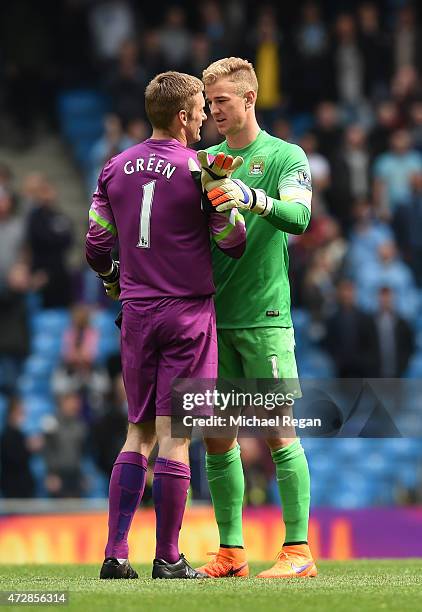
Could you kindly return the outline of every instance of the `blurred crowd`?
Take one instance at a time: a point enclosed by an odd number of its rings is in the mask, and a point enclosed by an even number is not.
[[[162,11],[127,0],[68,0],[48,3],[51,10],[41,17],[35,3],[15,1],[0,28],[0,129],[13,145],[28,146],[41,130],[57,130],[54,101],[60,91],[74,87],[94,87],[110,101],[102,136],[91,147],[88,166],[82,169],[91,189],[103,164],[113,155],[150,135],[143,107],[143,92],[148,81],[158,72],[173,69],[199,75],[211,61],[231,54],[245,57],[254,62],[260,86],[257,107],[261,126],[274,135],[302,146],[308,156],[313,180],[313,216],[306,234],[290,238],[292,305],[309,316],[307,333],[310,344],[330,356],[336,377],[406,377],[412,357],[418,352],[417,334],[422,318],[422,39],[420,7],[398,0],[352,3],[300,2],[290,7],[274,3],[258,5],[240,0],[165,3]],[[75,237],[64,207],[58,207],[56,187],[47,176],[33,171],[17,186],[13,168],[0,159],[0,393],[9,398],[2,437],[0,489],[5,497],[31,496],[36,491],[29,467],[31,453],[41,453],[47,466],[42,490],[53,497],[86,495],[82,458],[88,453],[104,475],[108,474],[125,434],[125,398],[116,354],[105,363],[98,359],[98,331],[89,323],[93,310],[108,307],[95,276],[81,263],[80,271],[71,270],[66,259]],[[36,309],[72,309],[72,319],[64,335],[60,359],[50,382],[57,406],[56,414],[45,419],[42,433],[26,438],[21,432],[23,410],[19,395],[19,376],[31,349],[31,313]],[[272,499],[259,441],[243,442],[250,504],[258,504]],[[216,143],[220,138],[211,119],[203,125],[201,147]],[[206,495],[198,476],[196,496]],[[20,38],[10,34],[19,27]]]

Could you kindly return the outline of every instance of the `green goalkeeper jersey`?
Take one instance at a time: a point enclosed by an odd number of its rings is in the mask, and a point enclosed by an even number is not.
[[[272,136],[261,130],[254,142],[242,149],[230,149],[225,141],[208,149],[209,154],[215,155],[220,152],[234,156],[241,155],[245,162],[232,176],[243,181],[250,187],[264,190],[273,201],[272,211],[264,218],[248,211],[244,212],[247,229],[247,242],[246,251],[240,259],[229,258],[214,245],[212,249],[214,278],[216,289],[215,301],[217,314],[217,327],[223,329],[266,327],[291,327],[290,300],[290,288],[288,274],[288,233],[299,234],[304,232],[309,222],[311,211],[311,183],[309,165],[305,154],[300,147]]]

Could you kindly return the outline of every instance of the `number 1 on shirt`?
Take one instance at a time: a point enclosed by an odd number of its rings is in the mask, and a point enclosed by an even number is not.
[[[150,223],[152,208],[156,180],[153,180],[142,186],[143,193],[141,205],[139,232],[139,240],[137,246],[139,248],[150,248]]]

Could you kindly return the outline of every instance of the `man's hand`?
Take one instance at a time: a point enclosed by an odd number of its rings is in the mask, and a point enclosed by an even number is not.
[[[205,192],[207,184],[218,179],[230,177],[234,171],[238,169],[243,163],[243,158],[239,156],[234,158],[230,155],[226,155],[223,153],[218,153],[212,162],[206,151],[202,150],[197,152],[197,157],[201,167],[201,183],[203,192]]]
[[[197,155],[200,165],[192,158],[188,158],[188,166],[192,177],[201,190],[202,196],[201,206],[203,211],[207,213],[216,212],[215,208],[211,204],[207,196],[207,185],[217,179],[224,177],[228,177],[238,168],[243,164],[243,157],[233,157],[220,152],[211,162],[206,151],[199,151]]]
[[[119,281],[120,275],[119,265],[119,261],[113,261],[112,268],[106,273],[98,274],[99,278],[102,280],[107,296],[114,300],[119,300],[120,294],[120,285]]]
[[[218,212],[229,210],[235,207],[241,210],[248,210],[253,213],[264,216],[268,215],[272,207],[272,201],[263,190],[259,190],[250,188],[239,179],[224,178],[219,180],[207,182],[206,189],[208,193],[208,197],[214,209]]]

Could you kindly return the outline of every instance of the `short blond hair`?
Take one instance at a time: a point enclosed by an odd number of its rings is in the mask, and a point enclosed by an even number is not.
[[[237,94],[243,96],[249,90],[258,91],[258,82],[253,65],[249,61],[236,57],[230,57],[218,60],[213,63],[204,70],[202,78],[205,86],[213,84],[220,78],[228,78],[228,80],[236,84],[237,88]]]
[[[196,77],[183,73],[172,71],[168,71],[155,76],[147,86],[145,92],[145,108],[147,116],[153,128],[164,129],[168,129],[174,118],[181,110],[186,110],[189,116],[194,105],[193,97],[204,89],[202,81]]]

